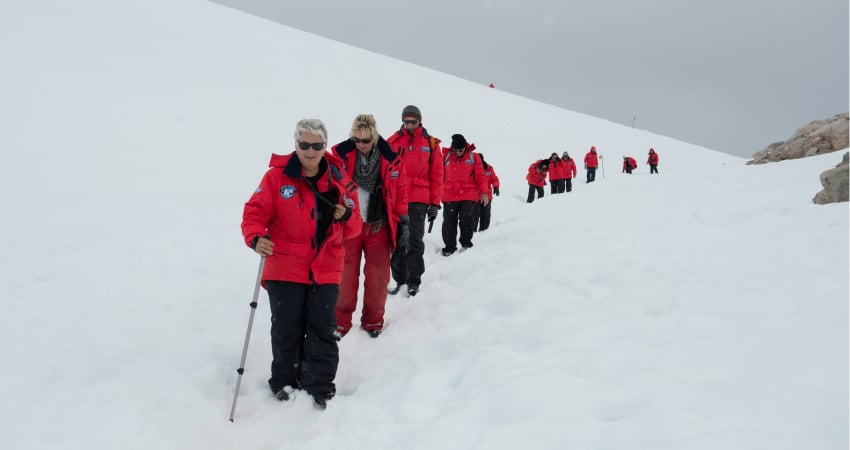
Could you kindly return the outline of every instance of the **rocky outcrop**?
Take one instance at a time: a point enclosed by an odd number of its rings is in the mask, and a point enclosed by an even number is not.
[[[814,121],[805,126],[798,129],[791,138],[784,142],[773,143],[752,155],[754,159],[746,164],[760,164],[829,153],[847,148],[850,140],[848,129],[849,120],[848,113],[842,113],[827,119]]]
[[[845,153],[841,162],[835,168],[825,171],[820,176],[821,183],[824,187],[823,191],[818,192],[813,199],[813,202],[817,204],[823,204],[841,202],[847,202],[850,195],[850,183],[848,180],[850,176],[848,169],[850,166],[850,153]]]

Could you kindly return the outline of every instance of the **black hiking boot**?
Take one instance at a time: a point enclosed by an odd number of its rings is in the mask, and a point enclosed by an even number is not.
[[[399,292],[402,285],[397,283],[395,287],[393,288],[388,288],[388,293],[391,295],[395,295]]]
[[[321,410],[325,410],[327,407],[327,403],[331,398],[331,396],[319,394],[313,396],[314,405],[317,409]]]
[[[366,330],[369,335],[371,338],[375,338],[379,337],[382,332],[382,330],[378,329],[376,330]]]
[[[417,285],[409,285],[407,291],[409,296],[412,297],[416,295],[419,291],[419,286]]]

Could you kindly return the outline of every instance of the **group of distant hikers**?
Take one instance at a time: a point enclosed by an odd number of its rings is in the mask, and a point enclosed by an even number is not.
[[[526,178],[528,185],[528,193],[527,202],[532,203],[535,198],[543,198],[548,176],[550,187],[550,193],[554,195],[572,191],[572,179],[577,177],[577,170],[575,162],[565,150],[559,158],[558,153],[552,153],[549,158],[540,159],[530,164]],[[592,146],[584,159],[584,167],[586,171],[586,184],[595,181],[597,169],[603,156],[597,154],[596,146]],[[659,155],[650,147],[646,164],[650,165],[650,174],[658,174]],[[635,159],[629,156],[623,156],[622,172],[629,174],[638,166]]]
[[[261,273],[257,280],[268,292],[271,311],[271,336],[272,360],[269,387],[275,399],[287,400],[298,390],[306,391],[321,410],[336,393],[334,381],[339,359],[338,342],[352,329],[363,260],[363,302],[359,327],[374,339],[381,335],[385,325],[384,314],[388,294],[396,295],[405,285],[408,298],[418,295],[424,270],[424,234],[428,223],[428,233],[442,208],[443,257],[472,247],[473,234],[489,228],[493,195],[499,196],[499,181],[494,169],[462,134],[453,134],[450,147],[440,147],[441,142],[424,128],[419,108],[411,104],[402,109],[400,128],[385,139],[378,133],[376,119],[370,114],[360,114],[354,119],[346,139],[329,147],[327,127],[320,119],[302,119],[295,126],[293,152],[286,155],[272,154],[268,170],[245,205],[241,224],[244,242],[261,256]],[[396,284],[389,288],[390,276]]]

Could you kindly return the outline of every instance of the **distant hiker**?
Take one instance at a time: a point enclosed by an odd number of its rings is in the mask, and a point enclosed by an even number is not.
[[[451,147],[443,149],[445,162],[443,191],[442,195],[443,205],[442,237],[445,245],[442,251],[442,256],[449,256],[456,252],[458,240],[460,244],[464,249],[472,247],[473,227],[473,215],[476,202],[480,202],[484,206],[489,205],[489,181],[484,174],[484,169],[478,154],[474,152],[475,145],[467,142],[463,135],[459,134],[452,135]],[[460,229],[460,235],[458,239],[458,225]]]
[[[592,146],[589,152],[585,155],[584,162],[584,166],[587,172],[587,176],[586,183],[590,183],[595,181],[595,176],[598,165],[599,164],[597,154],[596,147]]]
[[[648,155],[647,164],[650,165],[651,173],[659,174],[657,167],[659,162],[659,158],[657,153],[655,152],[653,148],[650,148]]]
[[[335,393],[335,379],[339,359],[338,344],[334,334],[336,323],[335,311],[344,259],[343,240],[359,235],[362,225],[358,204],[357,187],[345,173],[340,159],[324,151],[327,145],[327,130],[323,122],[317,119],[305,119],[298,122],[295,129],[295,151],[287,155],[272,154],[269,169],[244,207],[241,227],[245,243],[265,258],[261,279],[269,297],[271,312],[271,346],[272,352],[271,377],[268,382],[274,396],[280,400],[288,400],[293,389],[303,389],[309,393],[318,407],[323,408]]]
[[[623,156],[623,163],[622,172],[629,174],[633,173],[632,172],[637,166],[636,160],[634,158],[627,156]]]
[[[554,152],[550,155],[549,162],[549,169],[550,191],[551,194],[565,193],[565,187],[566,165],[557,154]]]
[[[564,176],[565,192],[571,192],[572,188],[572,178],[575,178],[577,175],[577,170],[575,162],[569,155],[568,152],[564,151],[561,157],[565,164],[564,171]]]
[[[348,333],[352,326],[352,316],[357,306],[357,298],[361,268],[361,255],[365,256],[363,302],[359,326],[375,339],[383,331],[385,306],[388,293],[387,287],[390,279],[390,261],[393,248],[406,249],[409,244],[409,230],[408,207],[405,173],[401,159],[378,132],[375,119],[371,114],[360,114],[354,120],[349,134],[350,138],[334,146],[331,150],[342,160],[345,172],[357,185],[360,213],[363,223],[362,230],[359,236],[344,241],[345,257],[336,312],[337,332],[340,338]]]
[[[420,291],[421,277],[425,270],[424,261],[424,239],[426,217],[429,221],[435,221],[440,208],[443,178],[443,163],[440,151],[440,140],[430,135],[422,125],[422,117],[419,108],[413,105],[407,105],[403,110],[401,115],[403,123],[400,129],[387,139],[389,146],[402,157],[407,179],[406,184],[408,204],[410,238],[409,247],[405,249],[396,248],[391,259],[392,276],[396,283],[395,287],[390,289],[389,293],[395,295],[400,289],[401,285],[406,284],[408,295],[413,296]]]
[[[495,88],[495,85],[492,83],[490,83],[489,86],[491,88]]]
[[[473,231],[483,231],[489,228],[491,217],[491,210],[493,195],[499,196],[499,179],[492,165],[488,164],[485,160],[483,154],[478,153],[484,170],[484,175],[487,180],[488,192],[487,192],[490,202],[483,206],[481,202],[476,202],[476,205],[473,220]]]
[[[544,197],[544,190],[543,188],[546,184],[546,179],[549,168],[549,159],[544,159],[533,162],[529,167],[526,177],[529,186],[527,202],[531,203],[535,200],[535,191],[538,199]]]

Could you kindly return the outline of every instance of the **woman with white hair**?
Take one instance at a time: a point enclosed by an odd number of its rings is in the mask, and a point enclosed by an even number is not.
[[[324,409],[335,393],[334,381],[339,360],[337,340],[334,335],[336,324],[335,311],[344,259],[343,240],[357,235],[362,230],[356,188],[342,168],[342,162],[325,151],[328,139],[325,125],[319,119],[304,119],[297,123],[294,135],[294,151],[286,155],[272,154],[270,166],[254,193],[244,206],[242,230],[245,243],[265,258],[261,280],[268,293],[271,310],[271,343],[273,356],[269,385],[274,396],[280,400],[288,400],[295,389],[303,389],[312,396],[317,407]]]

